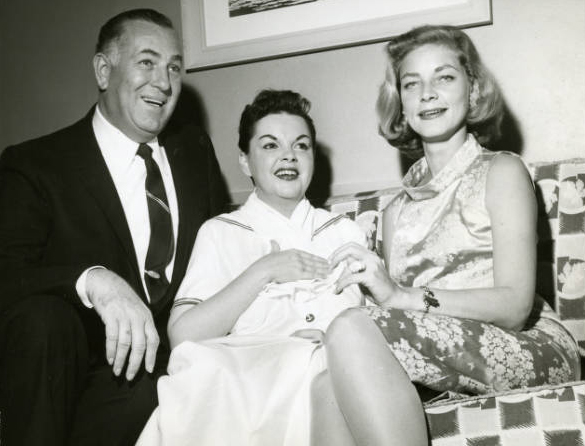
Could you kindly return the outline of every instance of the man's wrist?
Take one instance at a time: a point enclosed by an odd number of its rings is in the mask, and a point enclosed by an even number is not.
[[[86,269],[79,277],[76,283],[76,290],[79,297],[84,306],[88,308],[93,308],[94,306],[90,300],[87,290],[87,277],[89,272],[95,269],[106,269],[105,267],[98,265]]]

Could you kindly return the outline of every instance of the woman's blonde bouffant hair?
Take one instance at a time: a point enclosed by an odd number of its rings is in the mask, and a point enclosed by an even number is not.
[[[403,116],[400,92],[399,70],[404,59],[412,50],[426,44],[439,44],[451,49],[457,53],[461,64],[464,68],[472,86],[472,96],[467,121],[468,131],[473,134],[481,145],[488,147],[500,137],[500,128],[503,115],[503,102],[501,93],[492,75],[483,64],[475,47],[470,38],[456,27],[427,25],[415,28],[390,40],[386,47],[389,60],[384,82],[381,86],[377,103],[377,110],[379,118],[379,131],[390,144],[412,157],[422,156],[422,143],[420,138],[410,127]]]

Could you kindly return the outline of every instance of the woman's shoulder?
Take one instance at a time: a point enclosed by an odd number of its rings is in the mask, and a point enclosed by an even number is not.
[[[488,163],[490,171],[495,166],[496,169],[517,168],[522,168],[527,171],[529,171],[521,156],[511,151],[501,150],[496,151],[481,147],[479,161]]]
[[[215,216],[203,223],[199,230],[199,233],[221,233],[230,230],[244,230],[253,232],[253,228],[248,224],[242,214],[239,210],[236,210],[231,212],[222,214]]]
[[[322,208],[314,208],[314,218],[313,231],[315,232],[324,230],[325,228],[336,227],[343,227],[343,226],[355,224],[347,215],[343,214],[336,213]]]
[[[347,216],[348,215],[335,213],[321,208],[315,208],[315,214],[313,234],[314,237],[321,233],[332,231],[344,232],[344,234],[348,234],[349,238],[354,239],[360,239],[364,235],[362,230],[358,224]]]
[[[506,151],[490,152],[489,163],[487,173],[487,179],[488,185],[490,182],[527,181],[532,182],[528,167],[520,156],[516,153]]]

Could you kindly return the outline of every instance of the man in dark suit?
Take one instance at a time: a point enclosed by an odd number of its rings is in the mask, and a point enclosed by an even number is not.
[[[153,10],[131,10],[114,17],[102,27],[93,63],[99,92],[98,104],[78,123],[50,135],[5,149],[0,159],[0,393],[2,445],[133,444],[156,404],[156,378],[165,371],[169,353],[166,327],[174,295],[184,275],[199,225],[223,209],[226,194],[211,142],[204,132],[189,124],[175,124],[170,120],[181,89],[182,54],[180,43],[169,19]]]

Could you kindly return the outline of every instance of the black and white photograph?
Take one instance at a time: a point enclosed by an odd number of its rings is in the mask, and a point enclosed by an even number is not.
[[[97,2],[27,0],[0,2],[0,397],[0,446],[576,446],[585,444],[585,82],[585,8],[582,0],[124,0]]]

